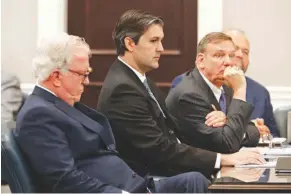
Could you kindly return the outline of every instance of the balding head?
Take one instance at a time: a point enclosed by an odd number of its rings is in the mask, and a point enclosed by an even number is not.
[[[237,49],[236,56],[239,61],[240,61],[241,67],[245,73],[247,69],[249,64],[249,59],[250,45],[248,40],[244,32],[245,31],[243,31],[239,29],[228,29],[223,31],[223,33],[224,33],[231,37],[233,41],[237,47],[238,51]]]

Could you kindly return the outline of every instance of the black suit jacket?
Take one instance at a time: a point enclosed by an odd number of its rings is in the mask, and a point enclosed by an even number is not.
[[[83,193],[88,192],[99,193],[120,193],[122,189],[131,192],[146,192],[146,187],[152,188],[153,182],[149,179],[144,179],[136,174],[124,161],[120,159],[115,148],[115,141],[108,121],[106,117],[92,109],[77,102],[74,108],[52,94],[36,86],[32,94],[28,97],[18,116],[17,121],[15,135],[17,141],[36,174],[36,179],[44,192],[65,192],[69,193],[74,192]]]
[[[150,96],[142,82],[132,70],[120,61],[116,60],[110,69],[107,75],[98,100],[98,109],[109,118],[117,144],[117,148],[121,155],[130,165],[134,169],[141,174],[150,173],[162,176],[173,175],[190,171],[199,171],[205,174],[206,176],[213,172],[216,159],[216,153],[192,147],[188,145],[178,143],[176,137],[179,132],[177,127],[168,113],[165,106],[164,99],[158,87],[151,80],[147,78],[150,87],[166,115],[166,119],[164,118],[155,101]]]
[[[223,86],[225,91],[227,108],[227,123],[222,127],[208,127],[205,123],[206,119],[205,118],[207,114],[213,111],[212,104],[219,110],[221,110],[220,106],[212,91],[200,74],[196,67],[194,70],[187,73],[183,78],[180,84],[170,91],[170,92],[166,99],[166,104],[168,109],[173,116],[177,118],[179,125],[185,136],[186,143],[195,146],[213,151],[224,153],[231,153],[236,152],[243,146],[257,146],[259,139],[259,131],[254,125],[249,123],[253,108],[252,105],[237,99],[232,99],[233,94],[232,90],[226,86]],[[245,139],[243,137],[246,132]]]

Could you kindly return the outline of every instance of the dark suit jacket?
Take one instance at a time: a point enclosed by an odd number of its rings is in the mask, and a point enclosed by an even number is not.
[[[131,192],[145,192],[147,186],[151,179],[144,179],[139,176],[132,170],[128,166],[124,161],[120,159],[115,148],[115,142],[108,120],[101,114],[90,108],[79,103],[75,103],[75,108],[69,105],[52,94],[36,86],[33,93],[27,100],[20,112],[17,119],[17,124],[15,133],[16,139],[36,174],[36,178],[42,187],[44,192],[76,192],[80,193],[91,192],[95,193],[100,192],[120,193],[121,189]]]
[[[254,109],[251,116],[251,119],[263,118],[265,122],[265,125],[269,127],[271,133],[274,137],[278,137],[279,133],[277,127],[274,117],[272,103],[271,105],[270,95],[268,91],[265,87],[254,80],[246,76],[247,88],[247,94],[246,98],[247,102],[253,105]],[[181,81],[183,77],[187,72],[186,73],[176,76],[172,82],[171,87],[171,88],[175,88]]]
[[[183,131],[186,138],[186,143],[195,146],[213,151],[224,153],[231,153],[236,152],[243,146],[257,146],[259,139],[259,133],[257,128],[253,124],[249,124],[251,114],[253,109],[252,105],[240,100],[232,99],[232,90],[224,85],[224,89],[226,97],[227,111],[227,123],[222,127],[208,127],[205,123],[206,119],[205,118],[207,114],[213,111],[212,104],[220,110],[220,106],[212,91],[200,74],[197,68],[185,75],[179,85],[172,89],[166,99],[166,104],[168,109],[173,116],[177,118],[181,129]],[[243,140],[244,133],[246,133],[246,138]]]
[[[119,60],[115,60],[107,75],[98,100],[98,109],[109,118],[117,144],[117,148],[122,156],[135,170],[141,174],[150,172],[156,175],[164,176],[177,174],[190,171],[199,171],[208,176],[214,169],[216,158],[216,153],[196,148],[183,144],[178,143],[175,134],[179,133],[176,125],[167,111],[164,102],[161,92],[152,81],[148,79],[149,85],[152,91],[166,115],[166,119],[164,118],[155,101],[151,98],[144,85],[133,71]]]

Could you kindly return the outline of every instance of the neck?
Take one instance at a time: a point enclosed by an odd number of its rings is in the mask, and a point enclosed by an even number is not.
[[[57,91],[56,91],[54,86],[49,82],[48,81],[45,81],[38,83],[39,85],[49,90],[57,95]]]
[[[49,90],[54,93],[57,97],[61,99],[68,104],[72,106],[73,106],[75,102],[73,98],[69,96],[63,95],[61,95],[65,93],[61,90],[61,87],[57,87],[53,85],[50,81],[44,81],[40,83],[39,84],[39,85]]]
[[[130,53],[124,52],[126,53],[122,56],[118,56],[131,67],[143,75],[145,75],[145,74],[147,71],[138,65],[133,58],[132,55],[128,54]]]

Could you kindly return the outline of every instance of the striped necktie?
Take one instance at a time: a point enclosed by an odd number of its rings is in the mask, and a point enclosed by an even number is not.
[[[162,109],[154,95],[151,90],[146,79],[145,79],[143,83],[146,89],[150,95],[151,97],[156,103],[164,117],[165,119],[166,117]]]

